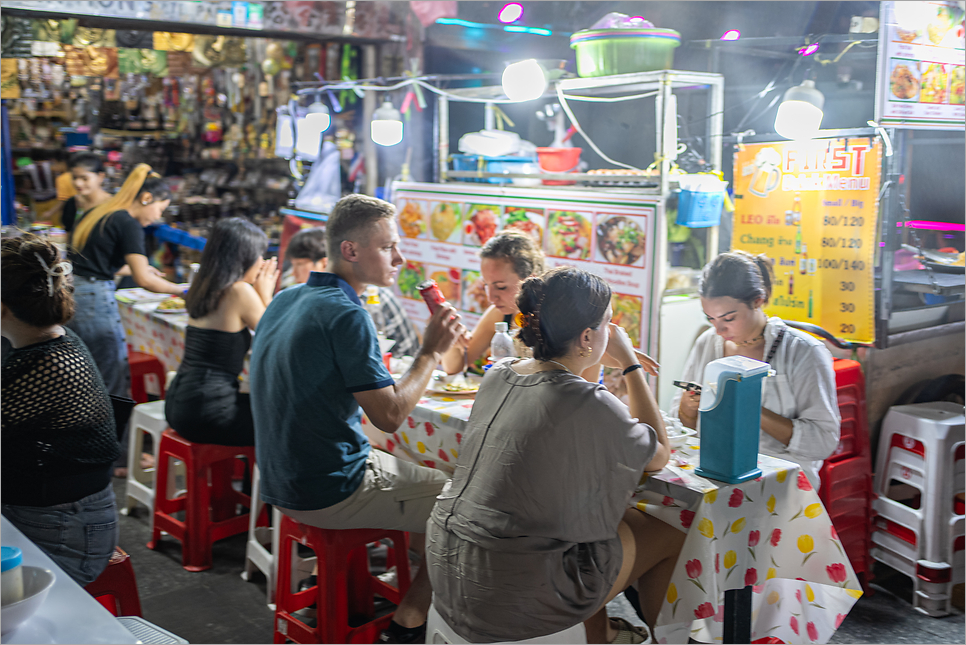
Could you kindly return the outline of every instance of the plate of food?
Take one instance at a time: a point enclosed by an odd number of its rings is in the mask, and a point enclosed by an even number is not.
[[[425,213],[423,205],[419,201],[408,200],[399,213],[399,220],[400,228],[404,236],[408,238],[417,238],[423,236],[426,230]]]
[[[893,69],[890,78],[890,87],[892,95],[897,99],[907,101],[914,101],[918,98],[920,87],[920,80],[919,75],[918,62],[909,60],[897,59],[893,59]]]
[[[922,75],[921,80],[920,103],[941,104],[946,103],[947,82],[948,74],[947,76],[946,66],[940,63],[929,63]]]
[[[643,298],[638,296],[613,293],[612,298],[613,315],[611,322],[625,329],[634,347],[640,347],[641,325]]]
[[[464,227],[464,243],[473,246],[482,246],[492,237],[496,234],[499,225],[500,213],[500,206],[475,204],[468,207]]]
[[[186,313],[186,305],[185,300],[181,297],[174,296],[161,302],[156,309],[156,313],[175,314]]]
[[[430,217],[430,230],[434,238],[440,241],[450,241],[450,238],[455,234],[457,239],[452,241],[459,242],[460,218],[460,204],[443,202],[436,205],[432,210]]]
[[[516,207],[506,207],[506,218],[504,230],[514,229],[523,231],[531,236],[539,247],[537,248],[542,248],[543,232],[545,217],[542,209],[531,209]]]
[[[592,229],[590,221],[587,215],[571,211],[550,211],[548,224],[549,240],[550,246],[549,255],[574,259],[586,259],[590,256],[592,233]]]
[[[697,431],[693,429],[685,427],[679,419],[668,416],[662,412],[662,414],[668,439],[672,449],[678,449],[685,446],[689,438],[693,437],[697,435]]]
[[[442,394],[450,396],[459,395],[475,395],[479,388],[482,381],[482,377],[472,374],[466,375],[459,373],[457,374],[434,378],[427,387],[427,391],[438,394]]]
[[[643,258],[645,251],[645,244],[646,236],[641,224],[634,218],[618,215],[613,215],[599,221],[597,228],[597,247],[600,258],[609,263],[628,265],[635,265]]]
[[[952,66],[949,75],[950,84],[949,87],[949,103],[952,105],[961,105],[966,104],[966,67],[960,66]]]

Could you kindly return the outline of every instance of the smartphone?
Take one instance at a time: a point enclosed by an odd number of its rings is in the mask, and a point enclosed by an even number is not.
[[[702,388],[700,384],[692,382],[688,382],[675,380],[673,383],[674,386],[684,389],[695,394],[701,394]]]

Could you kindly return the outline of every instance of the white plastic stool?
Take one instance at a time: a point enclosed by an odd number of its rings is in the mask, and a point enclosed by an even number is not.
[[[246,550],[245,570],[240,574],[243,580],[250,581],[256,568],[265,575],[267,582],[267,604],[271,610],[275,611],[275,600],[277,565],[276,556],[279,545],[278,531],[274,530],[281,524],[281,512],[274,506],[272,510],[272,525],[268,527],[255,526],[265,505],[260,496],[260,473],[257,463],[254,468],[251,491],[252,507],[249,514],[249,529]]]
[[[450,626],[444,621],[432,604],[427,617],[427,632],[426,643],[435,645],[450,644],[464,644],[472,642],[464,639],[454,632]],[[582,622],[567,629],[550,635],[518,641],[505,641],[505,643],[538,644],[548,644],[553,643],[569,645],[574,644],[584,644],[588,642],[585,628]]]
[[[125,490],[126,498],[120,512],[126,516],[138,501],[145,505],[153,512],[156,483],[156,466],[148,471],[142,469],[140,461],[143,448],[145,433],[151,434],[153,441],[153,452],[156,463],[158,459],[161,435],[168,426],[164,414],[165,400],[160,400],[137,405],[133,408],[130,424],[130,435],[128,447],[128,471]]]
[[[884,419],[880,436],[875,478],[876,499],[872,505],[878,516],[872,537],[874,558],[911,577],[914,583],[913,607],[929,616],[942,616],[951,612],[951,588],[964,580],[963,567],[954,564],[963,560],[961,548],[956,550],[957,538],[963,534],[963,513],[955,511],[954,496],[963,490],[961,453],[966,425],[963,406],[946,401],[892,407]],[[920,498],[919,509],[889,498],[891,481],[901,482],[918,490]]]

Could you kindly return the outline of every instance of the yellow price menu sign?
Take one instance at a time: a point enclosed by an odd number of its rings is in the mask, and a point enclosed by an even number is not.
[[[874,254],[881,166],[881,144],[868,138],[850,138],[745,145],[735,156],[734,175],[735,209],[732,248],[768,256],[774,263],[775,281],[767,312],[783,319],[817,324],[837,337],[854,342],[871,343],[875,338],[874,311]]]

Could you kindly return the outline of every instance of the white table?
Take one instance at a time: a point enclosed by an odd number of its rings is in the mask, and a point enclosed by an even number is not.
[[[47,597],[35,614],[13,632],[3,635],[2,644],[33,643],[132,643],[138,643],[137,639],[100,604],[69,576],[5,517],[0,517],[0,541],[5,546],[19,547],[23,552],[23,565],[42,567],[54,572],[56,580]]]

